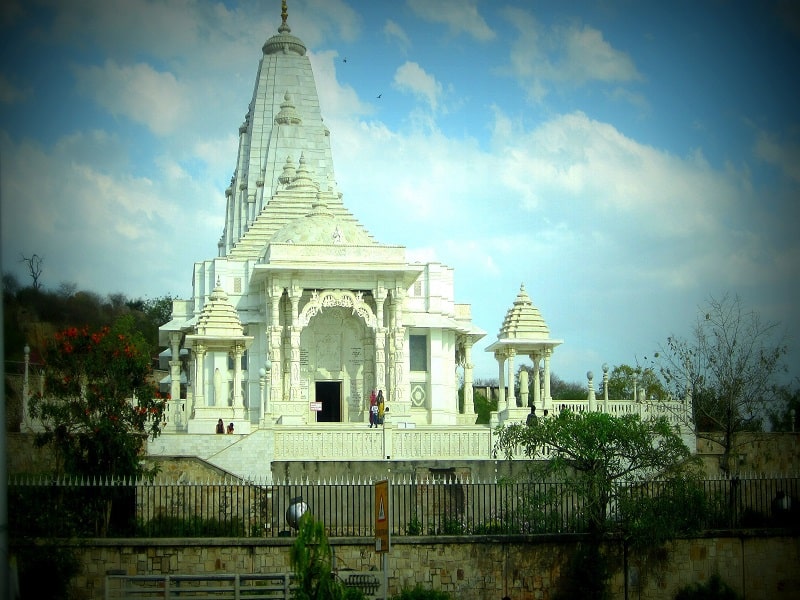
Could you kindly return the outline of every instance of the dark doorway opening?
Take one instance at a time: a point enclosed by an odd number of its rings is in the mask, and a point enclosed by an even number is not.
[[[316,384],[316,401],[322,403],[322,410],[317,412],[317,422],[341,422],[341,381],[318,381]]]

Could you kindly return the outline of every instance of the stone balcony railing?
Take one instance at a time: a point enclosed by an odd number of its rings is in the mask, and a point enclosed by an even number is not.
[[[274,441],[273,460],[384,460],[484,460],[492,458],[493,433],[489,426],[428,426],[417,428],[400,428],[388,423],[377,429],[339,425],[327,425],[276,427],[271,430]]]

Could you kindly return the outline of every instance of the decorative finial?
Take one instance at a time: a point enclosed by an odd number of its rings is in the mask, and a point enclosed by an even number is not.
[[[287,24],[288,12],[287,4],[286,0],[282,0],[282,10],[281,14],[282,20],[282,25],[286,25]]]

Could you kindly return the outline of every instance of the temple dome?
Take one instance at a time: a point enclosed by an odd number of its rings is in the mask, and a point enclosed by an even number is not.
[[[228,296],[218,283],[217,286],[213,289],[198,318],[196,329],[197,335],[205,337],[236,338],[244,336],[243,327],[236,310],[229,300]]]
[[[310,213],[292,221],[277,231],[269,243],[278,244],[333,245],[351,245],[355,246],[374,245],[375,243],[365,231],[354,222],[347,222],[338,218],[328,210],[327,205],[318,197]]]
[[[540,312],[533,304],[525,289],[524,284],[522,284],[512,306],[506,313],[498,338],[503,339],[544,339],[550,337],[549,329]]]

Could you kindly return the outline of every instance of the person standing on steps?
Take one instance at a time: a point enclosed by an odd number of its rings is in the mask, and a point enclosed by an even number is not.
[[[379,390],[376,401],[377,401],[377,421],[376,428],[378,424],[382,425],[384,423],[385,405],[382,390]]]
[[[377,427],[378,408],[377,403],[375,391],[373,390],[370,397],[369,418],[369,427],[372,428],[373,426]]]

